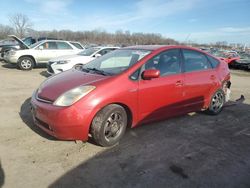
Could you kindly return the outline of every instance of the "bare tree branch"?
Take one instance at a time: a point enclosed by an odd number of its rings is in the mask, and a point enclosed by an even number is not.
[[[6,37],[14,32],[14,29],[11,27],[4,25],[0,24],[0,39],[3,39],[8,38]]]
[[[32,25],[32,24],[30,20],[26,15],[19,13],[9,16],[9,20],[11,24],[14,28],[17,36],[22,38],[23,37],[24,37],[27,31],[27,30],[31,29]]]

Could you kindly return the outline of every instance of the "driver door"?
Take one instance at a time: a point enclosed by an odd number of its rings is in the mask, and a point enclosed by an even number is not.
[[[180,109],[182,101],[183,93],[183,75],[181,70],[181,66],[180,49],[172,49],[162,52],[147,62],[146,62],[142,69],[144,70],[151,69],[156,69],[160,70],[160,76],[161,77],[149,80],[145,80],[141,79],[139,82],[139,89],[138,93],[139,105],[139,116],[140,122],[144,123],[150,121],[163,119],[167,117],[172,116],[178,113]]]
[[[42,63],[46,63],[51,59],[56,57],[57,55],[57,46],[56,42],[55,42],[49,41],[51,42],[45,42],[40,45],[36,48],[36,58],[37,62]]]

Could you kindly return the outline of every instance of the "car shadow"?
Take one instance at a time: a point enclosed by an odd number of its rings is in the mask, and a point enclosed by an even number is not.
[[[20,70],[18,66],[17,68],[17,64],[5,63],[3,61],[1,66],[6,69],[15,69]],[[39,64],[33,69],[42,69],[46,68],[46,64]]]
[[[37,64],[35,68],[39,69],[43,68],[41,69],[46,68],[46,65],[48,64],[44,63],[40,63],[38,64]]]
[[[42,71],[41,70],[40,75],[47,78],[51,76],[51,75],[48,74],[47,71]]]
[[[5,176],[4,171],[1,164],[1,160],[0,162],[0,188],[4,185],[5,180]]]
[[[37,134],[44,138],[49,139],[47,140],[52,140],[56,141],[57,139],[49,135],[43,131],[37,126],[34,124],[32,115],[31,111],[31,107],[30,102],[31,98],[29,98],[24,101],[24,102],[21,106],[20,110],[19,115],[24,123],[33,131]]]
[[[225,187],[229,188],[238,187],[250,187],[250,130],[248,122],[250,122],[250,105],[240,103],[226,108],[218,116],[211,116],[200,113],[193,113],[179,117],[129,130],[117,146],[109,148],[103,152],[86,161],[66,173],[49,186],[50,188],[65,187],[97,187],[107,187],[111,188],[124,187],[169,187],[173,188],[178,187]]]
[[[17,66],[15,64],[3,63],[1,66],[6,69],[17,69]]]

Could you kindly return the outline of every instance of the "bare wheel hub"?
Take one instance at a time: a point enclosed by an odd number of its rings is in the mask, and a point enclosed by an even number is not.
[[[115,112],[113,113],[109,116],[109,117],[106,122],[104,131],[105,135],[105,138],[108,140],[113,139],[119,136],[119,135],[121,131],[122,124],[123,122],[122,123],[122,118],[121,114],[117,113],[119,112]]]
[[[213,98],[212,101],[212,108],[214,111],[218,111],[223,105],[224,101],[223,102],[224,98],[223,100],[223,94],[221,93],[216,93]]]

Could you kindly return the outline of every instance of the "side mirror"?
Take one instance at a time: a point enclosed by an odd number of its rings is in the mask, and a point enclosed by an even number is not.
[[[142,79],[146,80],[150,80],[154,78],[159,78],[160,76],[160,71],[155,69],[149,69],[144,71],[143,71],[142,75]]]
[[[39,50],[43,50],[44,48],[41,44],[38,48]]]
[[[98,53],[93,56],[96,58],[98,58],[102,56],[102,55]]]

